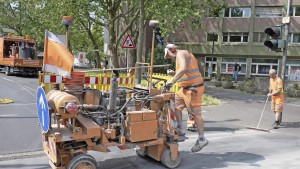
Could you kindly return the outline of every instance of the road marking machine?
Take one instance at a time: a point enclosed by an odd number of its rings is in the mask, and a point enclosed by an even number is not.
[[[168,168],[174,168],[178,166],[181,160],[178,150],[178,135],[174,123],[174,119],[175,105],[174,104],[175,96],[173,92],[169,92],[165,84],[159,89],[153,88],[149,89],[135,88],[131,89],[118,86],[117,80],[119,75],[117,71],[114,71],[114,75],[111,79],[111,91],[101,91],[94,89],[84,88],[84,73],[80,72],[72,72],[72,79],[63,79],[64,86],[63,90],[52,90],[45,95],[40,86],[37,93],[37,105],[40,123],[42,130],[42,139],[44,151],[48,156],[50,166],[54,169],[77,169],[98,168],[95,158],[87,154],[89,150],[104,152],[109,152],[127,149],[138,148],[137,153],[143,156],[147,156],[159,161]]]

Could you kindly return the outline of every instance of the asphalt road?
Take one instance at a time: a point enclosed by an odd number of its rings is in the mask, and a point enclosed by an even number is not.
[[[0,98],[8,98],[14,100],[14,102],[9,104],[0,104],[0,145],[0,152],[1,154],[5,153],[20,152],[36,150],[40,150],[41,148],[40,130],[38,124],[37,114],[36,112],[35,95],[37,87],[37,78],[30,77],[12,76],[7,76],[0,72]]]
[[[274,116],[270,110],[270,101],[268,104],[261,123],[260,128],[270,129],[270,133],[246,129],[246,126],[256,127],[263,108],[266,96],[246,94],[238,91],[221,89],[212,87],[206,87],[206,93],[214,96],[221,100],[222,105],[204,107],[205,112],[203,114],[205,124],[206,136],[210,142],[208,146],[198,153],[191,153],[190,149],[193,145],[197,137],[197,133],[188,131],[186,137],[186,141],[180,143],[180,154],[182,158],[181,165],[177,168],[192,169],[209,169],[213,168],[248,169],[254,169],[258,168],[267,169],[298,169],[300,165],[300,138],[299,134],[300,122],[299,110],[300,106],[300,99],[295,99],[287,98],[284,111],[282,128],[275,130],[270,128],[274,120]],[[49,168],[48,159],[43,152],[38,150],[41,148],[40,139],[40,130],[37,124],[38,122],[35,108],[33,95],[37,86],[35,78],[10,77],[0,74],[0,88],[4,87],[5,91],[0,89],[0,97],[9,97],[15,99],[15,103],[4,106],[0,105],[0,130],[1,134],[0,141],[0,168],[4,168],[15,169],[19,168],[34,169],[43,169]],[[157,169],[164,168],[160,163],[148,158],[142,158],[136,155],[134,150],[126,150],[118,152],[108,153],[90,152],[97,160],[100,168],[129,169],[139,168],[146,169]],[[16,84],[6,79],[10,79],[14,82],[30,87],[25,89]],[[7,152],[16,152],[18,149],[20,153],[13,153],[7,154]],[[33,94],[25,90],[27,89],[33,93]],[[14,89],[19,86],[19,89]]]

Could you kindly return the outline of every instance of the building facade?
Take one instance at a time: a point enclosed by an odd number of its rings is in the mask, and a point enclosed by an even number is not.
[[[269,38],[264,32],[265,29],[276,25],[283,25],[282,22],[283,17],[286,16],[288,0],[225,0],[226,8],[217,16],[211,14],[207,10],[207,16],[202,19],[201,28],[195,31],[190,28],[188,23],[181,27],[176,32],[168,37],[167,41],[172,42],[178,45],[183,49],[187,49],[193,52],[205,65],[205,76],[207,76],[209,66],[215,74],[232,74],[232,70],[235,63],[238,63],[242,68],[240,74],[246,77],[259,76],[268,76],[268,71],[273,68],[277,70],[280,76],[282,69],[282,52],[275,52],[270,50],[263,44],[265,40]],[[288,46],[288,50],[286,66],[286,77],[295,78],[293,73],[298,71],[300,74],[300,0],[291,0]],[[282,34],[284,34],[284,29],[282,29]]]

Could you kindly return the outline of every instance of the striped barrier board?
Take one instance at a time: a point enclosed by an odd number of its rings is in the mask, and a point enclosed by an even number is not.
[[[94,75],[85,75],[84,81],[85,87],[89,87],[93,89],[102,90],[110,90],[110,82],[112,77],[109,75],[104,75],[100,74],[96,76]],[[47,93],[54,88],[54,84],[57,83],[59,84],[59,88],[62,88],[63,86],[63,80],[64,78],[62,76],[54,74],[44,73],[39,72],[39,77],[38,84],[39,86],[43,84],[44,86],[45,92]],[[126,76],[118,78],[119,84],[119,86],[133,88],[134,84],[134,77],[132,76]]]
[[[41,75],[41,79],[40,77],[41,82],[46,83],[62,83],[63,78],[61,77],[63,76],[53,75]]]
[[[85,84],[98,84],[98,77],[95,77],[85,76]]]

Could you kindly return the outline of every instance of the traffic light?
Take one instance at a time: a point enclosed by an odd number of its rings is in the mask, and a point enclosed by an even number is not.
[[[270,28],[266,28],[264,32],[268,35],[271,36],[271,39],[265,41],[264,44],[266,46],[273,51],[277,52],[281,52],[281,48],[284,48],[285,46],[285,40],[282,40],[280,36],[281,36],[281,26],[274,26]]]

